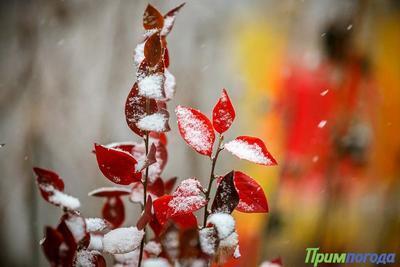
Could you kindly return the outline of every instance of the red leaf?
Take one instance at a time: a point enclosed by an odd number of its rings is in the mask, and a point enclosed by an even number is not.
[[[167,137],[165,133],[150,132],[150,136],[151,138],[159,140],[159,142],[165,146],[167,145]]]
[[[136,171],[136,167],[137,161],[128,153],[115,149],[105,147],[101,145],[95,144],[95,148],[98,165],[103,175],[113,182],[119,184],[124,185],[128,185],[141,179],[141,173]]]
[[[172,217],[171,220],[181,229],[185,229],[196,228],[198,227],[197,220],[196,216],[192,213],[187,213],[189,214],[180,215]]]
[[[147,99],[148,103],[148,107],[149,109],[147,114],[146,111],[146,98],[138,94],[138,86],[136,82],[132,88],[127,98],[125,106],[125,111],[126,121],[130,129],[134,132],[140,136],[144,136],[144,131],[140,130],[137,126],[137,122],[142,118],[147,115],[153,114],[153,113],[157,112],[157,102],[153,99]]]
[[[137,171],[141,171],[145,169],[151,165],[157,162],[156,157],[156,146],[152,143],[149,150],[147,155],[142,165],[140,166],[138,166]]]
[[[156,32],[147,39],[145,43],[144,51],[144,55],[149,66],[154,66],[159,63],[162,57],[162,47],[160,38],[160,34]]]
[[[117,197],[125,195],[129,195],[131,192],[132,191],[128,188],[120,187],[103,187],[94,190],[88,193],[89,196],[102,197]]]
[[[147,190],[157,196],[161,196],[165,194],[164,184],[163,180],[159,177],[155,179],[154,182],[151,183],[147,185]]]
[[[107,200],[103,207],[102,214],[103,218],[109,222],[113,227],[113,228],[117,228],[122,225],[123,221],[124,223],[125,215],[124,204],[120,197],[109,197],[111,198],[107,198]]]
[[[217,188],[214,200],[212,204],[212,213],[217,213],[221,212],[226,213],[232,213],[234,209],[235,209],[239,202],[239,196],[237,192],[233,180],[234,174],[233,170],[223,177]]]
[[[34,170],[34,171],[37,176],[36,180],[39,186],[39,189],[43,198],[47,201],[49,201],[49,197],[53,194],[48,190],[44,190],[45,187],[49,186],[53,186],[53,188],[58,190],[62,192],[64,189],[64,183],[62,179],[55,173],[49,170],[44,169],[36,167],[32,169]]]
[[[163,27],[164,23],[164,19],[160,12],[154,7],[152,5],[148,4],[148,6],[147,6],[143,16],[143,25],[146,30],[157,29],[161,30]]]
[[[266,197],[262,188],[257,182],[245,174],[239,171],[234,171],[234,183],[236,188],[239,195],[239,203],[236,208],[236,210],[247,213],[263,213],[268,212],[268,206]]]
[[[167,221],[170,216],[171,210],[169,206],[169,202],[171,201],[173,197],[169,195],[165,195],[157,199],[153,202],[153,206],[155,217],[156,215],[157,220],[162,227]]]
[[[214,128],[217,132],[221,134],[228,130],[232,124],[234,119],[235,119],[235,110],[225,89],[223,89],[222,94],[220,98],[215,106],[213,110],[213,124]]]
[[[147,199],[145,208],[142,214],[137,223],[137,228],[140,230],[144,229],[147,224],[152,220],[152,212],[151,214],[152,208],[152,200],[151,196],[148,196]]]
[[[165,36],[169,34],[169,33],[172,29],[174,25],[176,15],[185,4],[186,3],[184,3],[180,5],[171,10],[166,14],[164,16],[164,26],[162,30],[161,34]]]
[[[207,117],[199,111],[194,109],[181,106],[177,106],[175,110],[177,116],[178,122],[178,126],[180,133],[182,137],[190,147],[191,147],[197,152],[204,155],[211,156],[213,144],[215,140],[215,134],[211,123]]]
[[[246,136],[240,136],[235,139],[229,142],[224,145],[225,149],[230,152],[234,155],[240,158],[262,165],[268,166],[277,165],[276,161],[269,152],[266,147],[263,141],[258,138],[254,137]]]
[[[171,178],[164,183],[165,191],[166,194],[172,193],[171,192],[177,180],[177,177],[173,177]]]
[[[43,250],[46,257],[53,267],[54,266],[58,266],[61,260],[59,251],[60,252],[59,248],[62,243],[63,243],[64,239],[61,233],[57,231],[57,230],[50,227],[46,227],[45,230],[45,236],[44,240],[41,244]]]

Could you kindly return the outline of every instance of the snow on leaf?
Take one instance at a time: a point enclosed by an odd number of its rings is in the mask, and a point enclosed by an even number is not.
[[[135,48],[134,58],[134,62],[136,66],[139,66],[144,59],[145,59],[144,52],[145,42],[141,42],[143,43],[139,43]]]
[[[140,136],[144,136],[144,131],[140,130],[137,126],[137,122],[146,115],[150,115],[158,111],[157,106],[155,99],[147,99],[139,94],[138,84],[136,82],[132,88],[126,100],[125,107],[125,111],[126,121],[130,129],[134,132]],[[146,112],[146,106],[148,109],[148,112]],[[147,107],[146,100],[149,106]]]
[[[52,188],[57,190],[59,191],[63,191],[64,189],[64,183],[62,179],[55,172],[37,167],[33,168],[33,169],[36,175],[37,175],[36,180],[38,186],[42,196],[46,201],[49,201],[49,197],[51,193],[49,190],[43,190],[47,188]]]
[[[228,130],[232,124],[234,119],[235,119],[235,110],[225,89],[223,89],[222,94],[220,98],[215,106],[213,110],[213,124],[214,128],[217,132],[221,134]]]
[[[218,242],[217,233],[214,227],[205,227],[199,231],[200,245],[203,252],[208,255],[213,255],[215,254]]]
[[[104,251],[103,250],[103,235],[99,234],[90,234],[90,242],[88,248],[90,250]]]
[[[217,232],[219,240],[220,239],[221,240],[226,238],[230,235],[235,231],[235,221],[233,217],[229,214],[225,213],[213,213],[208,217],[207,222],[207,226],[214,226]]]
[[[234,232],[231,234],[226,238],[220,241],[216,257],[216,262],[219,266],[225,263],[234,256],[235,253],[238,247],[238,236],[236,232]]]
[[[138,81],[139,95],[145,97],[152,99],[163,99],[165,96],[164,88],[165,78],[163,73],[154,73],[156,74],[152,74],[142,77],[138,78]]]
[[[115,197],[119,196],[128,195],[132,192],[131,191],[129,188],[123,187],[103,187],[96,189],[88,193],[89,196],[102,197]]]
[[[175,94],[176,80],[174,76],[168,69],[165,69],[164,74],[165,78],[164,89],[166,97],[166,100],[169,100],[173,98]]]
[[[201,194],[203,190],[203,189],[200,183],[197,179],[193,178],[189,178],[182,181],[178,186],[173,194],[173,196],[183,196],[181,197],[190,196],[197,196]]]
[[[66,194],[65,193],[54,188],[53,185],[39,185],[40,190],[42,193],[42,195],[46,195],[47,199],[48,202],[57,206],[60,206],[66,208],[70,210],[76,210],[80,207],[80,203],[79,199],[76,198]]]
[[[101,218],[87,218],[85,219],[87,231],[90,232],[100,232],[107,229],[109,227],[108,222]]]
[[[102,214],[103,218],[107,221],[115,228],[119,227],[124,222],[125,218],[125,211],[123,202],[120,197],[116,196],[118,197],[109,197],[104,205],[102,210]]]
[[[212,213],[219,213],[221,212],[231,214],[236,207],[239,202],[239,196],[236,190],[233,180],[234,175],[234,171],[231,171],[222,178],[218,186],[212,206]]]
[[[268,206],[266,197],[262,188],[257,182],[245,174],[239,171],[235,171],[234,176],[234,183],[237,191],[239,195],[239,202],[236,210],[247,213],[256,213],[260,212],[261,213],[268,212]]]
[[[170,130],[169,123],[168,125],[169,114],[165,109],[161,109],[159,112],[148,115],[143,117],[138,121],[137,126],[140,130],[146,131],[161,132],[166,132]]]
[[[171,10],[166,14],[164,16],[164,25],[161,32],[161,35],[165,36],[168,35],[171,30],[172,30],[175,20],[177,14],[180,10],[185,4],[184,2],[183,4],[182,4]]]
[[[74,266],[79,267],[106,267],[106,262],[102,255],[97,251],[81,250],[77,252],[77,254]]]
[[[162,258],[149,258],[143,261],[143,267],[170,267],[170,265],[168,261],[166,259]]]
[[[144,248],[144,250],[148,253],[152,255],[157,256],[162,252],[161,244],[154,241],[151,241],[147,242]]]
[[[119,254],[114,254],[115,261],[121,264],[121,267],[136,266],[138,265],[139,254],[140,250],[138,249],[135,250],[127,253]],[[116,266],[115,264],[114,266]]]
[[[224,147],[227,151],[231,152],[234,155],[238,157],[258,164],[267,166],[276,165],[277,163],[276,161],[268,151],[264,143],[261,139],[255,137],[245,136],[240,136],[235,139],[225,144]]]
[[[215,140],[215,134],[211,123],[207,117],[199,111],[194,109],[181,106],[177,106],[175,110],[177,116],[178,122],[178,126],[180,133],[182,137],[190,147],[191,147],[197,152],[203,155],[211,156],[213,144]]]
[[[141,242],[144,235],[144,230],[139,230],[135,227],[129,227],[127,228],[118,228],[111,231],[104,235],[103,241],[104,251],[113,254],[121,254],[130,252],[134,250],[139,247]]]
[[[180,215],[193,212],[199,209],[205,205],[207,201],[202,194],[202,188],[200,183],[197,179],[191,178],[182,181],[173,194],[173,198],[171,200],[168,204],[168,206],[171,210],[170,216]]]
[[[163,28],[164,24],[164,19],[160,12],[153,6],[149,4],[148,4],[144,13],[143,18],[143,25],[146,30],[156,29],[160,30]]]
[[[136,166],[137,162],[132,155],[126,152],[119,150],[105,147],[101,145],[95,144],[95,148],[98,165],[100,169],[104,176],[114,183],[124,185],[128,185],[132,183],[141,179],[141,173],[136,171]]]

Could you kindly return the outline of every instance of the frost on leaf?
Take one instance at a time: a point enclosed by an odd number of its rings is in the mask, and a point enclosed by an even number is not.
[[[168,35],[171,30],[172,30],[175,20],[177,14],[180,10],[185,4],[184,2],[183,4],[182,4],[171,10],[164,15],[164,25],[161,32],[161,35],[165,36]]]
[[[147,6],[143,16],[143,26],[146,30],[150,30],[155,29],[160,30],[163,28],[164,24],[164,19],[160,12],[153,6],[149,4]]]
[[[225,89],[223,89],[222,94],[220,98],[215,106],[213,110],[213,124],[214,128],[217,132],[222,134],[223,133],[227,130],[229,129],[232,124],[235,117],[235,110]]]
[[[111,231],[104,235],[103,241],[104,251],[113,254],[121,254],[130,252],[134,250],[139,247],[141,242],[144,235],[144,230],[139,230],[135,227],[130,227],[128,228],[118,228]]]
[[[262,188],[257,182],[245,174],[239,171],[235,171],[234,176],[234,183],[237,191],[239,195],[239,202],[236,210],[243,212],[250,213],[263,213],[268,212],[268,206],[266,197]]]
[[[132,183],[141,179],[141,173],[136,171],[136,166],[137,162],[132,155],[126,152],[96,144],[95,143],[95,148],[98,165],[103,175],[113,182],[117,184],[128,185]]]
[[[186,142],[190,146],[197,152],[204,155],[211,156],[213,144],[215,140],[215,134],[211,123],[207,117],[199,111],[194,109],[181,106],[177,106],[175,110],[177,117],[179,130],[182,137]]]
[[[140,136],[144,136],[144,131],[140,130],[137,125],[138,121],[146,115],[150,115],[157,112],[157,102],[153,99],[147,99],[139,94],[138,84],[136,82],[132,88],[126,100],[125,107],[125,111],[126,121],[130,129],[134,132]]]
[[[207,226],[214,226],[217,232],[219,240],[220,239],[221,240],[226,238],[230,235],[235,231],[235,221],[233,217],[229,214],[225,213],[214,213],[209,216],[207,220]]]
[[[159,132],[166,132],[170,130],[170,127],[168,123],[169,118],[169,114],[167,110],[163,109],[162,108],[159,112],[148,115],[143,117],[138,121],[137,126],[140,130],[146,131]]]
[[[263,141],[258,138],[247,136],[240,136],[235,139],[225,144],[224,147],[227,151],[231,152],[234,155],[238,157],[258,164],[267,166],[276,165],[277,163],[276,161],[268,151]]]
[[[84,250],[80,250],[77,254],[74,266],[79,267],[106,267],[106,262],[102,255],[99,252],[95,251]]]
[[[235,209],[239,202],[239,196],[236,190],[233,180],[234,175],[234,171],[231,171],[222,178],[218,186],[212,206],[212,213],[219,213],[221,212],[230,214]]]

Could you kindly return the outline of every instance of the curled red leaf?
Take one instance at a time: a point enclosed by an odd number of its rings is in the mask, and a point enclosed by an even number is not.
[[[255,137],[245,136],[240,136],[235,139],[225,144],[224,147],[225,149],[241,159],[243,159],[262,165],[268,166],[277,165],[276,161],[269,152],[266,147],[264,143],[261,139]]]
[[[213,124],[214,128],[217,132],[221,134],[228,130],[232,124],[234,119],[235,119],[235,110],[225,89],[223,89],[222,94],[218,101],[213,110]]]
[[[239,202],[236,208],[236,210],[247,213],[263,213],[268,212],[268,206],[266,197],[262,188],[257,182],[245,174],[239,171],[234,171],[234,183],[236,188],[239,195]]]
[[[211,156],[212,150],[213,145],[215,140],[215,134],[211,123],[209,119],[203,114],[199,111],[194,109],[181,106],[177,106],[175,110],[177,117],[179,130],[182,137],[190,147],[191,147],[197,152],[203,155]]]
[[[132,155],[126,152],[117,149],[109,148],[101,145],[95,144],[95,148],[98,165],[100,169],[104,176],[114,183],[124,185],[128,185],[141,179],[141,173],[136,171],[136,166],[137,162]]]

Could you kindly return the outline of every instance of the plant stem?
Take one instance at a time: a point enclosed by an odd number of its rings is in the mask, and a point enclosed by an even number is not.
[[[147,166],[145,170],[144,179],[141,180],[143,187],[143,201],[142,212],[143,212],[146,206],[147,198],[147,183],[149,170],[149,166]],[[144,246],[147,238],[146,225],[143,230],[144,230],[144,235],[142,241],[141,240],[140,250],[138,263],[138,267],[140,267],[142,262]],[[146,132],[144,140],[145,144],[145,154],[147,158],[149,151],[149,132]],[[150,100],[146,99],[146,114],[150,113],[149,112],[149,101]]]
[[[205,191],[206,201],[207,201],[205,206],[203,226],[204,228],[206,225],[207,219],[209,214],[208,207],[208,203],[210,199],[210,193],[213,181],[215,180],[215,176],[214,172],[215,170],[216,164],[219,154],[223,149],[222,147],[221,149],[221,145],[224,138],[223,135],[219,135],[219,140],[217,150],[214,156],[212,158],[211,156],[212,162],[211,170],[208,187],[206,193]]]

